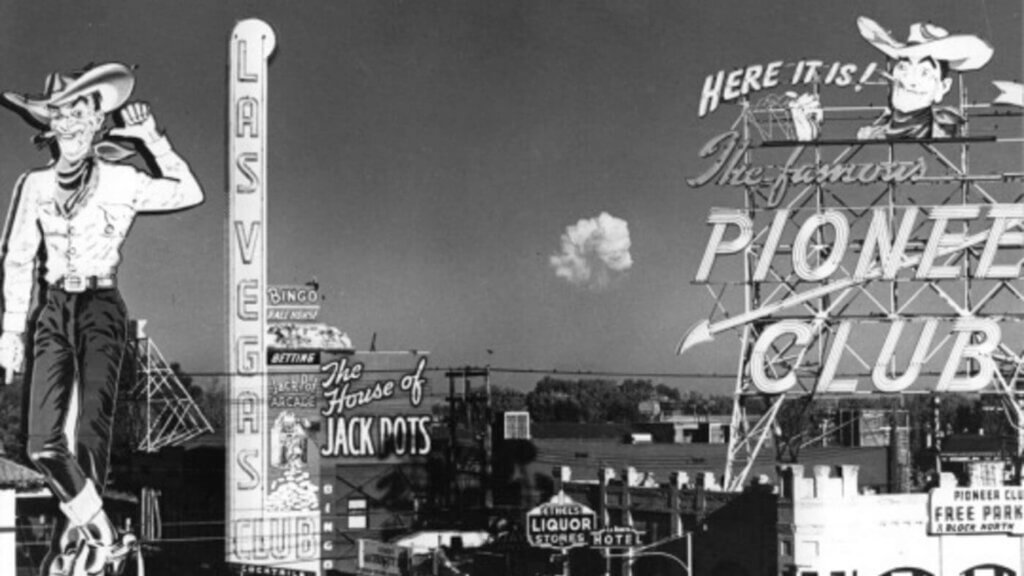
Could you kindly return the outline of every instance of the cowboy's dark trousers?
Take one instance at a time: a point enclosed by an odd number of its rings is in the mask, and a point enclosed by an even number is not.
[[[45,476],[58,498],[66,503],[83,489],[87,479],[91,479],[99,492],[103,493],[109,462],[109,451],[118,384],[125,351],[128,317],[124,302],[116,289],[99,289],[73,294],[50,286],[46,292],[44,304],[36,321],[28,418],[29,437],[27,447],[30,458]],[[72,414],[72,394],[77,391],[78,415]],[[64,429],[69,417],[76,423],[69,435]]]

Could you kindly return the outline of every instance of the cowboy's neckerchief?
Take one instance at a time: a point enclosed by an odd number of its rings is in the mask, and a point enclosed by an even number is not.
[[[909,139],[944,138],[955,137],[959,135],[966,120],[959,112],[950,107],[931,107],[908,113],[888,109],[872,126],[857,135],[860,140],[888,139],[900,140]]]

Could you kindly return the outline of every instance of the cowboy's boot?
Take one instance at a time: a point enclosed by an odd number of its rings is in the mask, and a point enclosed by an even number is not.
[[[133,554],[139,554],[139,544],[135,535],[129,532],[121,533],[117,530],[105,513],[102,511],[83,527],[84,539],[79,554],[85,557],[76,561],[76,567],[82,566],[83,576],[120,576],[124,573],[127,561]]]
[[[71,563],[71,575],[76,576],[89,576],[103,574],[111,557],[112,548],[118,540],[117,531],[103,509],[103,502],[92,482],[88,480],[82,490],[68,501],[60,504],[61,510],[67,518],[70,525],[77,529],[81,542]]]
[[[72,563],[84,541],[84,534],[68,521],[63,518],[61,532],[51,544],[48,552],[41,565],[41,573],[45,576],[71,576]]]

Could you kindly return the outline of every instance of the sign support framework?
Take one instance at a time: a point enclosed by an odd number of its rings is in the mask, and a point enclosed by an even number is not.
[[[794,264],[791,269],[769,254],[776,223],[757,223],[772,208],[824,221],[838,213],[853,226],[865,226],[876,209],[893,215],[916,204],[924,187],[943,211],[978,211],[981,205],[995,211],[1019,202],[1020,192],[990,189],[1024,180],[1024,171],[973,173],[970,155],[972,146],[1020,146],[1021,138],[980,138],[967,135],[944,143],[937,140],[816,142],[772,141],[772,127],[786,111],[768,98],[755,105],[743,100],[741,113],[733,125],[743,149],[730,168],[752,181],[741,184],[744,208],[735,211],[755,226],[739,233],[753,239],[735,253],[741,256],[742,282],[710,282],[703,270],[696,281],[705,284],[715,303],[708,321],[697,326],[704,334],[689,333],[680,346],[680,351],[713,338],[716,324],[739,329],[740,352],[737,365],[724,485],[730,491],[741,490],[761,450],[768,445],[770,436],[785,443],[778,418],[787,399],[830,394],[816,383],[850,381],[857,376],[875,378],[878,373],[899,375],[894,353],[882,367],[872,366],[870,357],[856,350],[861,344],[848,337],[852,326],[877,325],[885,321],[949,322],[959,318],[991,318],[993,324],[1019,325],[1024,294],[1007,279],[978,278],[973,272],[985,255],[982,247],[991,232],[977,234],[973,245],[942,249],[933,255],[935,265],[957,271],[955,277],[916,283],[878,276],[855,281],[852,268],[837,266],[850,277],[837,281],[835,291],[820,279],[809,281]],[[792,148],[791,160],[810,151],[810,167],[836,166],[884,146],[884,165],[895,165],[910,150],[923,150],[930,168],[938,168],[943,174],[920,176],[907,181],[873,182],[866,203],[856,203],[838,193],[851,188],[850,183],[814,180],[777,195],[749,175],[766,168],[754,167],[754,158],[784,149],[783,143]],[[1000,395],[1007,416],[1024,447],[1024,387],[1020,378],[1024,355],[1004,341],[992,345],[993,376],[987,391]],[[799,349],[784,336],[759,347],[757,343],[779,317],[805,323],[810,328]],[[827,235],[819,225],[806,240],[815,253],[806,260],[811,271],[829,266],[829,248],[838,246],[837,231]],[[751,374],[762,366],[767,378],[793,378],[786,389],[773,394],[756,386]],[[993,112],[990,104],[968,104],[962,78],[958,77],[960,112],[982,115]],[[950,341],[955,352],[955,334],[935,341],[925,352],[928,360],[950,356]],[[969,359],[965,365],[943,371],[943,376],[965,382],[978,376]],[[741,298],[727,299],[727,290],[742,284],[742,308],[734,312],[727,309]],[[843,354],[852,359],[853,373],[838,375],[834,370]],[[920,251],[929,238],[919,225],[909,236]],[[757,415],[748,410],[749,400],[760,396],[765,402]],[[968,239],[968,224],[950,223],[950,235],[954,229]],[[1003,234],[1014,234],[1024,221],[1011,219]],[[898,218],[888,219],[889,238],[895,237]],[[848,113],[847,107],[823,108],[825,113]],[[933,302],[929,310],[921,310],[921,303],[930,298]],[[795,252],[794,246],[782,246],[779,253]],[[839,149],[834,158],[824,158],[829,149]],[[963,342],[978,343],[973,334]],[[858,107],[857,112],[883,109]],[[864,192],[857,192],[857,201],[865,198]],[[779,230],[798,223],[785,222]]]

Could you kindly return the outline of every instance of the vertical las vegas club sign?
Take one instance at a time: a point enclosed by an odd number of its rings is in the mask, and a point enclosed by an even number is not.
[[[315,512],[275,511],[268,501],[269,431],[267,419],[267,372],[265,355],[267,263],[266,246],[267,62],[275,48],[275,32],[263,21],[251,19],[237,23],[230,40],[229,117],[229,231],[229,291],[228,332],[230,405],[228,427],[226,520],[227,524],[226,560],[242,574],[256,574],[272,565],[277,575],[318,574],[319,529]]]

